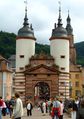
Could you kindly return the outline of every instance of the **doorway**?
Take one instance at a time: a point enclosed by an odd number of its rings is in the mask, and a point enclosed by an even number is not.
[[[49,100],[50,98],[50,89],[49,85],[45,82],[39,82],[35,85],[34,92],[34,101],[36,102],[40,100]]]

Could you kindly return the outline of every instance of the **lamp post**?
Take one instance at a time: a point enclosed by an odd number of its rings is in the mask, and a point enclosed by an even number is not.
[[[72,95],[72,84],[73,83],[69,82],[69,87],[70,93],[69,91],[70,95],[70,99]]]

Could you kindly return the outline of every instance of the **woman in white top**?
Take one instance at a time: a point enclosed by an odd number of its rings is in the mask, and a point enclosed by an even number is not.
[[[60,101],[60,115],[59,119],[63,119],[63,115],[64,105],[62,101]]]
[[[32,116],[32,112],[33,106],[30,100],[28,100],[27,107],[27,116]]]
[[[43,115],[47,114],[46,113],[46,102],[44,100],[42,105],[43,111]]]

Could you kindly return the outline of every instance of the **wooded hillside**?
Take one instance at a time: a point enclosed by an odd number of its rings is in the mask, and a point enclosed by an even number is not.
[[[11,33],[0,31],[0,53],[3,57],[8,58],[12,55],[15,54],[16,50],[16,35],[13,33]],[[77,63],[84,66],[84,42],[78,42],[80,43],[76,43],[75,45],[77,53]],[[45,45],[36,43],[36,51],[35,49],[36,54],[38,54],[42,51],[46,53],[46,54],[50,54],[50,46],[49,45]]]

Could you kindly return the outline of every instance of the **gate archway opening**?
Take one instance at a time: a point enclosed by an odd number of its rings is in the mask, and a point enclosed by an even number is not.
[[[50,98],[50,89],[49,85],[45,82],[39,82],[35,85],[34,92],[34,101],[36,102],[40,100],[49,100]]]

